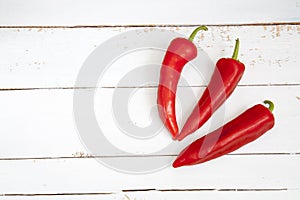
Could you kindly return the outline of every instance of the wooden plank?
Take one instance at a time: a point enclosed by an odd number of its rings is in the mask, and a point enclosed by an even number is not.
[[[299,155],[290,155],[288,156],[226,156],[201,165],[176,169],[169,167],[155,173],[149,174],[132,175],[124,173],[120,173],[105,167],[93,159],[82,158],[68,159],[57,159],[26,160],[18,161],[14,160],[6,161],[0,161],[0,194],[34,194],[69,193],[118,192],[123,191],[156,189],[160,190],[185,189],[214,189],[218,190],[239,189],[282,189],[286,190],[299,188],[300,184],[300,176],[298,172],[300,157]],[[136,158],[123,157],[121,158],[106,158],[110,160],[115,159],[119,162],[124,160],[131,162]],[[155,162],[154,158],[144,158],[143,159],[151,159]],[[169,159],[175,159],[170,157]]]
[[[146,27],[144,28],[87,28],[65,29],[39,28],[34,29],[28,28],[15,29],[11,28],[0,28],[0,55],[5,55],[0,58],[0,88],[35,88],[74,87],[76,78],[82,65],[86,59],[97,47],[110,38],[126,31],[135,30],[137,34],[146,36],[157,29]],[[194,67],[187,65],[182,76],[188,81],[188,85],[206,85],[213,69],[213,64],[221,57],[231,57],[235,37],[239,37],[241,41],[240,55],[239,59],[246,64],[246,72],[240,83],[241,85],[274,84],[300,84],[299,73],[299,65],[298,46],[294,45],[300,42],[299,25],[279,25],[275,26],[209,26],[209,31],[198,35],[195,42],[203,51],[199,50],[204,57],[199,57],[193,62],[198,65]],[[153,73],[153,81],[157,83],[159,66],[164,55],[163,51],[150,49],[143,51],[136,51],[121,58],[112,64],[101,79],[101,86],[116,86],[119,80],[132,70],[144,65],[155,63],[157,67]],[[173,31],[174,37],[179,33],[187,37],[195,27],[165,27],[160,29],[162,35],[169,30]],[[153,41],[163,47],[167,47],[170,39],[166,40],[159,38]],[[135,81],[123,83],[123,86],[138,86]],[[94,86],[90,84],[78,86]],[[141,76],[148,76],[146,72]],[[184,85],[181,80],[180,85]]]
[[[30,0],[25,3],[14,0],[10,1],[2,0],[0,6],[0,109],[0,199],[173,199],[284,199],[300,199],[300,176],[298,172],[300,160],[298,128],[300,90],[298,45],[300,38],[300,16],[298,0],[282,1],[252,1],[240,3],[236,0],[220,2],[215,0],[202,2],[173,0],[170,8],[170,2],[142,2],[137,0],[121,1],[113,0],[105,3],[94,0],[87,2],[82,0],[76,1],[65,0],[44,1]],[[274,129],[255,142],[227,156],[198,166],[175,169],[169,167],[152,174],[133,175],[117,172],[100,164],[93,159],[88,157],[91,153],[80,139],[73,118],[73,96],[75,81],[83,62],[97,47],[110,38],[124,32],[137,29],[139,33],[146,34],[155,31],[154,24],[159,25],[162,32],[172,31],[187,36],[197,24],[211,24],[209,32],[198,35],[195,42],[215,62],[218,58],[231,55],[234,39],[239,37],[242,42],[239,59],[247,65],[246,72],[237,90],[216,115],[217,117],[208,122],[196,135],[200,136],[222,124],[223,120],[228,121],[248,107],[267,98],[273,100],[275,104],[276,125]],[[97,90],[95,107],[97,119],[102,123],[112,144],[125,151],[125,153],[113,152],[97,153],[98,158],[110,163],[133,163],[137,160],[170,163],[186,144],[180,143],[177,147],[158,153],[154,152],[169,143],[170,139],[166,134],[148,141],[135,141],[120,134],[111,116],[111,108],[112,96],[120,79],[137,66],[155,62],[159,66],[164,52],[149,49],[127,55],[114,62],[105,75],[98,86],[107,87]],[[155,103],[157,74],[144,73],[141,77],[150,76],[154,81],[144,88],[140,89],[136,81],[121,83],[123,91],[134,91],[129,106],[130,123],[142,126],[150,122],[150,109]],[[180,86],[197,86],[180,88],[179,94],[184,95],[190,88],[198,98],[211,74],[213,67],[202,61],[200,56],[200,73],[190,65],[185,68],[183,75],[189,82],[180,81]],[[178,103],[178,114],[185,118],[191,109],[193,100],[182,101],[183,111]],[[169,39],[161,42],[166,48]],[[93,87],[93,85],[75,85],[81,87]],[[79,91],[91,92],[90,88]],[[141,155],[132,157],[130,153]]]
[[[209,200],[220,199],[228,200],[239,199],[254,199],[258,200],[271,199],[278,199],[288,198],[292,200],[300,198],[299,197],[299,191],[246,191],[242,192],[242,191],[237,192],[229,191],[231,192],[220,191],[216,192],[204,191],[194,191],[196,192],[188,191],[184,192],[152,192],[148,197],[148,193],[144,192],[136,193],[127,193],[123,194],[123,199],[127,200],[126,196],[130,197],[128,199],[161,199],[168,199],[172,200],[177,199],[196,199],[194,200],[203,199]]]
[[[1,101],[0,108],[0,119],[3,122],[0,127],[0,158],[6,158],[65,157],[79,157],[84,156],[89,153],[84,147],[77,132],[73,116],[73,90],[68,90],[34,90],[12,91],[0,91],[0,97]],[[177,154],[187,143],[200,136],[220,126],[227,121],[232,119],[246,109],[266,99],[274,100],[275,108],[274,112],[276,120],[276,126],[268,133],[256,141],[242,148],[234,153],[295,153],[299,152],[299,144],[300,140],[298,123],[300,119],[299,111],[300,107],[299,99],[300,95],[300,86],[255,86],[247,87],[239,86],[227,102],[215,114],[213,118],[209,121],[195,134],[184,142],[179,143],[174,147],[161,154]],[[97,119],[101,123],[101,127],[105,135],[113,145],[132,153],[143,154],[153,154],[172,141],[167,133],[164,129],[158,136],[148,140],[136,140],[122,133],[116,124],[112,115],[112,96],[115,90],[114,88],[103,88],[96,91],[95,102],[95,107]],[[156,88],[142,88],[138,90],[129,88],[124,88],[121,90],[130,90],[127,92],[135,92],[128,105],[131,123],[144,126],[150,123],[150,113],[151,107],[155,105],[156,99]],[[197,99],[188,98],[182,102],[184,111],[183,118],[187,117],[193,107],[193,103]],[[192,92],[198,97],[202,94],[203,88],[193,88]],[[178,93],[180,100],[182,95],[185,95],[188,88],[179,88]],[[104,153],[96,154],[97,156],[118,155],[117,152]],[[178,120],[180,120],[182,115],[180,113],[181,107],[178,100]],[[83,90],[90,93],[92,90]],[[120,155],[128,155],[126,152]]]
[[[253,190],[255,191],[162,191],[132,192],[122,192],[114,194],[77,194],[45,195],[39,195],[21,196],[23,195],[6,196],[0,197],[0,200],[4,199],[7,200],[18,200],[39,199],[50,200],[59,198],[63,200],[71,198],[77,200],[111,200],[109,199],[118,200],[143,199],[147,200],[158,199],[172,200],[177,199],[195,199],[204,198],[208,200],[212,200],[217,198],[226,200],[243,199],[250,199],[263,200],[268,199],[281,200],[287,198],[291,200],[295,200],[299,199],[300,195],[299,191],[288,190],[278,191],[274,190],[268,191]]]
[[[207,1],[196,1],[191,0],[183,1],[178,0],[158,2],[154,1],[147,1],[129,0],[125,2],[120,0],[102,1],[90,0],[87,4],[84,0],[75,1],[65,0],[61,1],[57,0],[47,1],[41,2],[37,0],[30,0],[25,3],[21,3],[16,0],[3,0],[0,5],[0,24],[3,25],[95,25],[111,25],[144,24],[197,24],[201,23],[210,24],[223,23],[221,24],[236,23],[280,22],[290,22],[299,21],[299,3],[297,0],[281,1],[273,1],[269,0],[263,1],[254,0],[250,2],[241,2],[237,0],[232,0],[224,2],[215,0]]]

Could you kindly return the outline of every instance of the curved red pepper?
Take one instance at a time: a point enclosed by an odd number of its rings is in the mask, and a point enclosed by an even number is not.
[[[239,41],[237,38],[234,52],[232,58],[222,58],[217,62],[216,67],[213,73],[210,81],[208,85],[193,111],[185,123],[183,128],[180,133],[177,139],[180,141],[187,136],[192,133],[199,129],[211,116],[225,101],[232,93],[236,87],[242,76],[244,72],[245,68],[244,64],[237,60],[236,61],[239,47]]]
[[[274,126],[274,117],[272,113],[274,106],[272,102],[268,101],[263,101],[267,104],[269,104],[269,109],[264,106],[259,104],[254,106],[250,108],[233,120],[229,122],[223,126],[203,137],[202,137],[191,144],[182,151],[174,162],[172,166],[176,168],[181,166],[199,164],[208,161],[226,154],[231,152],[255,140],[269,130]]]
[[[176,119],[175,106],[175,100],[178,81],[180,77],[180,74],[185,64],[193,59],[197,56],[197,50],[196,46],[192,42],[195,36],[199,30],[207,30],[207,27],[201,26],[194,30],[189,39],[181,38],[177,38],[172,41],[171,42],[167,50],[166,54],[164,58],[160,72],[160,79],[158,89],[157,101],[160,118],[161,118],[166,128],[167,128],[174,138],[178,135],[178,127]]]

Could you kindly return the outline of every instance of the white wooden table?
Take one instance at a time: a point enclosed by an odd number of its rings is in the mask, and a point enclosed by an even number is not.
[[[300,199],[300,135],[299,130],[300,112],[300,61],[299,57],[300,31],[300,0],[264,1],[255,0],[243,2],[237,0],[223,1],[212,0],[208,1],[140,1],[136,0],[84,1],[58,0],[46,1],[30,0],[26,1],[8,0],[0,0],[0,195],[0,199],[159,199]],[[256,141],[226,156],[201,165],[174,169],[170,166],[154,173],[135,175],[117,172],[98,163],[93,156],[111,159],[129,159],[129,155],[90,155],[78,136],[73,117],[73,94],[75,90],[89,90],[89,88],[74,88],[76,78],[85,59],[100,45],[111,37],[132,30],[150,31],[154,28],[179,33],[187,36],[196,26],[205,24],[210,30],[197,36],[195,43],[204,50],[214,62],[223,57],[227,57],[231,55],[235,38],[240,37],[241,45],[239,58],[246,66],[246,72],[235,92],[226,103],[225,121],[232,119],[247,108],[267,98],[275,102],[276,127]],[[133,122],[144,123],[142,115],[149,112],[150,105],[145,104],[145,100],[155,101],[156,87],[144,87],[139,89],[138,94],[131,104],[135,105],[132,110]],[[107,74],[97,109],[104,110],[106,105],[110,103],[118,72],[118,67]],[[182,75],[190,78],[191,88],[199,98],[205,86],[201,78],[193,76],[193,72],[187,68]],[[173,160],[183,146],[179,144],[178,148],[163,155],[153,155],[152,157]],[[102,118],[109,127],[114,127],[113,123]],[[146,153],[152,145],[138,150]],[[136,60],[147,62],[147,56]],[[206,127],[197,134],[204,135]],[[126,145],[121,140],[118,145]],[[167,134],[164,140],[170,140]],[[155,59],[162,59],[162,54]],[[135,85],[127,88],[139,87]],[[145,154],[145,158],[152,158]]]

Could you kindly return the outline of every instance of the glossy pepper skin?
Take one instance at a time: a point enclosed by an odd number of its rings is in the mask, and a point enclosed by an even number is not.
[[[173,167],[175,168],[187,165],[193,165],[202,163],[216,158],[229,153],[236,150],[245,145],[255,140],[272,128],[274,125],[274,117],[272,113],[273,107],[274,107],[273,103],[269,101],[265,101],[265,103],[269,104],[269,109],[264,106],[259,104],[252,107],[247,110],[236,118],[229,122],[223,126],[201,138],[195,141],[187,147],[182,151],[174,162]]]
[[[237,60],[237,54],[239,47],[239,41],[237,38],[233,58],[222,58],[216,63],[216,67],[213,73],[210,81],[208,85],[200,99],[189,117],[185,123],[183,128],[177,138],[179,141],[185,138],[185,137],[199,129],[212,115],[226,100],[233,92],[241,78],[245,70],[245,65]]]
[[[178,81],[180,77],[180,74],[185,64],[193,59],[197,56],[197,49],[192,41],[199,30],[207,30],[206,26],[201,26],[194,30],[189,39],[181,38],[177,38],[171,41],[164,58],[160,72],[160,77],[157,96],[157,100],[159,115],[165,126],[169,131],[174,139],[178,134],[178,127],[176,119],[175,104],[176,93]]]

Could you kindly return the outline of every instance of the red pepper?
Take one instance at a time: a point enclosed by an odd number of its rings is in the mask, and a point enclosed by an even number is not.
[[[234,52],[232,58],[222,58],[218,60],[217,64],[210,81],[208,85],[193,111],[185,123],[183,128],[180,133],[177,139],[180,141],[187,136],[192,133],[199,129],[212,115],[225,101],[232,93],[236,87],[242,76],[244,72],[245,68],[244,64],[238,61],[237,58],[239,46],[239,38],[236,41]]]
[[[171,42],[167,50],[166,54],[164,58],[160,72],[160,80],[158,88],[158,92],[157,101],[160,118],[161,118],[166,128],[167,128],[174,138],[178,135],[178,127],[176,119],[175,106],[175,100],[178,81],[180,77],[180,74],[185,64],[193,59],[197,56],[197,50],[196,46],[192,42],[194,38],[198,31],[203,30],[207,30],[207,27],[201,26],[194,30],[189,39],[181,38],[177,38],[172,41]]]
[[[269,130],[274,126],[274,117],[272,113],[274,106],[271,101],[267,100],[263,102],[269,105],[269,109],[264,106],[259,104],[254,106],[250,108],[233,120],[229,122],[223,126],[203,137],[195,141],[187,147],[182,151],[174,162],[173,165],[174,168],[187,165],[193,165],[205,162],[221,156],[231,152],[255,140]]]

